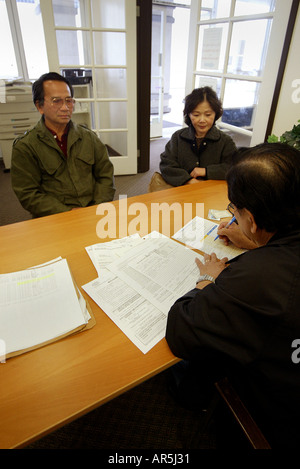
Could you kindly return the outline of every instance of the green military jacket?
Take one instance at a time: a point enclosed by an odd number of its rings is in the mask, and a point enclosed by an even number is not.
[[[106,147],[92,131],[71,121],[69,128],[67,144],[67,159],[51,133],[45,125],[42,117],[35,127],[14,142],[12,152],[11,176],[12,186],[22,206],[31,213],[34,217],[38,217],[68,211],[73,208],[86,206],[111,201],[115,192],[113,174],[113,165],[109,159]]]

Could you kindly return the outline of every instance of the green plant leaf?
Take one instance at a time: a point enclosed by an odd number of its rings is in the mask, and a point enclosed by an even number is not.
[[[278,141],[278,137],[275,135],[273,134],[269,136],[267,140],[268,143],[277,143]]]

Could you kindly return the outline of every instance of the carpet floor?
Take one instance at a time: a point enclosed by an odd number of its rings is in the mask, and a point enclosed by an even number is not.
[[[163,372],[93,411],[30,445],[25,449],[80,449],[125,450],[133,449],[146,450],[167,450],[216,449],[214,422],[202,433],[201,428],[205,413],[189,411],[179,406],[167,392],[167,372]]]

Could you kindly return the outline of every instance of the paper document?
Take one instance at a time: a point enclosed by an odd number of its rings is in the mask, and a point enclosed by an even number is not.
[[[154,305],[159,309],[166,313],[176,300],[195,286],[196,281],[199,275],[199,271],[195,261],[196,256],[201,259],[203,257],[168,238],[158,238],[154,239],[144,239],[143,243],[130,250],[121,258],[108,266],[109,270],[113,272],[138,291]]]
[[[126,252],[137,244],[142,242],[142,238],[137,234],[123,238],[110,241],[89,246],[85,248],[99,276],[104,269],[106,269],[107,265],[118,259]]]
[[[139,293],[116,275],[111,272],[107,271],[98,278],[83,287],[88,294],[123,332],[143,353],[147,353],[154,345],[164,337],[166,324],[166,315],[156,308]]]
[[[209,254],[214,252],[219,259],[226,257],[230,260],[246,251],[246,250],[238,248],[231,244],[226,246],[222,240],[220,239],[215,240],[217,234],[218,224],[200,217],[195,217],[181,229],[173,235],[173,238],[193,248]]]
[[[111,319],[143,353],[147,353],[156,343],[164,337],[168,313],[170,308],[178,298],[194,288],[199,275],[199,271],[195,262],[196,256],[202,260],[202,256],[183,246],[175,241],[163,236],[153,236],[151,234],[137,243],[112,262],[106,264],[106,269],[98,278],[82,287]]]
[[[62,259],[56,262],[17,272],[0,275],[0,338],[5,341],[7,354],[32,347],[41,344],[70,332],[87,323],[90,317],[86,309],[86,302],[75,286],[66,260]]]

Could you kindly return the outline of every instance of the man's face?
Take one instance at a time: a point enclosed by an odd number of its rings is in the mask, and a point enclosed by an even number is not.
[[[74,105],[69,87],[64,81],[54,81],[50,80],[43,83],[44,91],[44,103],[41,105],[37,102],[37,108],[42,115],[44,115],[46,125],[54,130],[59,127],[65,127],[69,122],[72,116]]]

